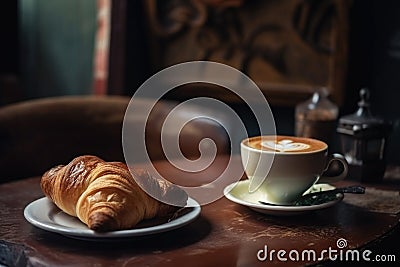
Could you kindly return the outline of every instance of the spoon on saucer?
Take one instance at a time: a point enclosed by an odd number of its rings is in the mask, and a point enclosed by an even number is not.
[[[342,187],[330,190],[314,192],[303,195],[292,203],[288,204],[277,204],[265,202],[260,200],[258,201],[260,204],[272,206],[308,206],[320,204],[328,202],[336,199],[338,193],[342,193],[365,194],[365,187],[356,185],[358,186],[352,186]]]

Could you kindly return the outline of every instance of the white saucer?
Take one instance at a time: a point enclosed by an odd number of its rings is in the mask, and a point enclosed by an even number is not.
[[[327,202],[316,205],[304,206],[290,206],[268,205],[261,204],[258,202],[262,197],[260,193],[256,192],[250,194],[248,191],[249,180],[244,180],[232,184],[228,186],[224,189],[224,193],[226,197],[230,200],[234,202],[248,207],[258,212],[271,215],[287,216],[296,215],[303,213],[322,209],[330,207],[336,204],[342,200],[344,196],[342,193],[337,194],[335,199],[331,200]],[[331,185],[327,184],[316,184],[308,190],[305,194],[312,192],[318,191],[322,191],[331,190],[335,188]]]
[[[91,230],[77,218],[68,215],[59,209],[52,201],[45,197],[43,197],[28,204],[24,211],[24,215],[28,222],[41,229],[61,234],[68,237],[95,241],[104,240],[109,240],[123,238],[144,236],[172,230],[183,226],[193,221],[199,216],[201,209],[200,205],[194,199],[189,198],[187,203],[188,207],[188,212],[184,213],[176,218],[168,222],[164,221],[150,220],[144,226],[139,224],[137,228],[126,230],[114,231],[103,233],[99,233]]]

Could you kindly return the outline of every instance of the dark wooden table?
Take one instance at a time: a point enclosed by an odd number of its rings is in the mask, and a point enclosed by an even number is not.
[[[269,251],[284,249],[288,253],[292,250],[302,251],[313,250],[319,253],[330,248],[337,249],[337,240],[343,237],[347,242],[346,249],[355,249],[359,252],[369,248],[373,253],[371,257],[378,251],[380,240],[397,233],[400,215],[374,212],[342,202],[330,208],[294,217],[277,217],[263,215],[232,202],[224,197],[203,207],[199,218],[184,227],[168,232],[142,238],[130,239],[108,242],[94,242],[77,240],[36,228],[27,222],[22,214],[25,206],[34,200],[43,197],[39,184],[40,176],[28,179],[0,184],[0,263],[9,265],[32,266],[172,266],[250,266],[285,265],[298,266],[320,262],[327,264],[327,254],[322,260],[312,261],[294,261],[289,259],[285,262],[278,259],[276,253],[273,262],[259,260],[256,254],[267,246]],[[212,166],[195,177],[209,179],[209,175],[216,175],[226,163],[226,158],[218,158]],[[167,175],[172,175],[178,180],[188,176],[165,162],[156,162],[157,168]],[[391,182],[377,186],[399,190],[399,184]],[[235,172],[243,172],[239,158],[235,158]],[[395,254],[399,252],[388,250],[386,254]],[[351,184],[356,182],[345,181],[341,184]]]

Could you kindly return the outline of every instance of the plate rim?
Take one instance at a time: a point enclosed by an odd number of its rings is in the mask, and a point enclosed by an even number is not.
[[[198,218],[201,212],[201,206],[197,201],[189,197],[186,206],[191,208],[191,211],[169,222],[159,224],[152,226],[136,229],[119,230],[101,233],[93,231],[88,228],[86,229],[74,228],[58,224],[50,219],[46,220],[42,220],[33,213],[34,209],[39,205],[44,203],[53,205],[53,208],[59,209],[61,211],[51,200],[44,196],[33,201],[26,205],[23,212],[26,220],[35,227],[51,232],[61,234],[68,237],[86,239],[90,240],[123,238],[148,236],[159,233],[170,231],[186,225]],[[50,211],[48,208],[38,211],[47,218]]]
[[[343,200],[344,194],[339,192],[336,199],[323,203],[315,205],[305,206],[292,206],[266,205],[249,202],[234,196],[230,192],[237,184],[249,182],[245,180],[236,182],[232,183],[224,188],[224,193],[225,197],[234,202],[254,209],[258,209],[266,211],[292,212],[301,212],[317,210],[323,209],[334,205]],[[327,185],[334,187],[328,183]],[[319,184],[314,184],[317,185]]]

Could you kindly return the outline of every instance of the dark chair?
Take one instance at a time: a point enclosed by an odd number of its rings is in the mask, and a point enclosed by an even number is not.
[[[67,163],[76,156],[87,154],[96,155],[108,161],[124,161],[122,146],[122,123],[130,97],[114,96],[63,96],[31,100],[5,106],[0,109],[0,182],[21,178],[40,175],[53,166]],[[219,153],[227,153],[230,149],[228,136],[222,126],[212,120],[199,119],[187,124],[180,133],[180,141],[183,154],[188,158],[199,157],[198,144],[205,137],[209,137],[215,141]],[[149,155],[152,160],[158,160],[166,158],[161,147],[160,135],[164,120],[169,113],[177,104],[176,102],[162,100],[156,104],[149,117],[139,118],[147,121],[146,130],[146,142]],[[200,115],[205,112],[203,108],[195,106],[190,106],[179,112],[176,116],[183,117]],[[149,100],[143,99],[138,105],[145,104]],[[170,133],[167,129],[166,134]]]

